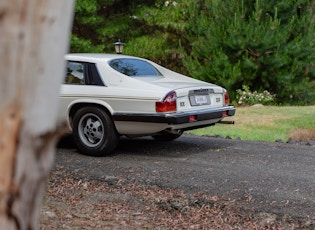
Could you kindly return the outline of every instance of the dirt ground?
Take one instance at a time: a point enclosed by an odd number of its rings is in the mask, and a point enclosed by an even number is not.
[[[58,168],[58,170],[52,173],[49,181],[47,194],[44,200],[44,205],[41,212],[40,229],[286,229],[280,222],[276,221],[275,216],[270,216],[269,214],[253,217],[250,210],[239,209],[233,201],[221,201],[219,197],[208,197],[203,194],[197,194],[189,195],[180,190],[163,189],[156,187],[144,187],[134,184],[126,184],[121,181],[117,181],[117,184],[106,183],[97,180],[89,181],[74,179],[61,168]]]

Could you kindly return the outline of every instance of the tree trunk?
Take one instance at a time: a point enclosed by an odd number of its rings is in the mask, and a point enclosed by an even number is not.
[[[73,13],[73,0],[0,0],[0,135],[0,229],[39,229],[38,222],[41,204],[45,187],[54,156],[57,136],[55,130],[57,113],[59,86],[64,75],[64,53],[67,51]]]

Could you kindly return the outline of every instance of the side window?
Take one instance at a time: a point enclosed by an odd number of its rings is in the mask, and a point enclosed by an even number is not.
[[[84,64],[82,63],[69,61],[67,64],[67,67],[65,81],[64,83],[67,84],[85,84],[84,77]]]
[[[134,77],[139,76],[161,76],[157,69],[148,62],[142,60],[125,58],[120,58],[122,59],[115,59],[109,62],[109,64],[111,67],[119,72],[128,76]]]

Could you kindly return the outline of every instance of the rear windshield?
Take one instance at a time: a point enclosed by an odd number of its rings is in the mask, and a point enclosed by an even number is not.
[[[114,69],[119,72],[128,76],[134,77],[143,76],[162,76],[160,72],[152,65],[150,63],[143,60],[127,58],[118,58],[120,59],[115,59],[109,62],[109,65]]]

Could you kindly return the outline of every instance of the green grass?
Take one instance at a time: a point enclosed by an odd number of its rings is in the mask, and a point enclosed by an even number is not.
[[[243,140],[257,140],[273,142],[278,139],[285,141],[290,137],[290,133],[298,129],[306,129],[315,130],[315,106],[292,106],[288,107],[266,106],[253,106],[249,107],[237,107],[235,116],[224,119],[227,120],[235,120],[235,125],[215,124],[217,125],[190,131],[188,132],[198,135],[214,135],[229,136],[233,139],[239,137]]]

